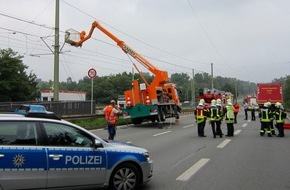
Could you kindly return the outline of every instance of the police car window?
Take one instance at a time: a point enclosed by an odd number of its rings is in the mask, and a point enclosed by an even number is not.
[[[93,145],[93,141],[89,135],[78,129],[67,125],[58,124],[54,123],[43,123],[47,136],[48,141],[47,144],[51,146],[63,146],[88,147],[92,147]]]
[[[1,122],[0,125],[0,145],[38,145],[38,138],[36,130],[36,124],[32,122]]]

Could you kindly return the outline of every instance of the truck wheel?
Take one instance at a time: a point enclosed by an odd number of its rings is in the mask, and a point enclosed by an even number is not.
[[[176,113],[175,116],[176,119],[179,119],[180,117],[178,113]]]
[[[134,125],[138,125],[142,123],[142,119],[138,118],[134,119],[131,120]]]
[[[163,109],[160,109],[159,111],[159,115],[160,121],[165,121],[166,119],[165,113],[164,113]]]
[[[140,184],[141,182],[141,177],[140,172],[137,168],[137,167],[132,164],[128,163],[124,163],[116,168],[112,173],[110,180],[109,187],[109,189],[116,190],[136,190]]]

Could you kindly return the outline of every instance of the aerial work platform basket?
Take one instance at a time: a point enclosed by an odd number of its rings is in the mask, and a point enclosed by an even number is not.
[[[73,29],[69,29],[65,31],[65,42],[73,46],[77,43],[75,42],[79,42],[81,40],[80,37],[80,32],[77,31]]]

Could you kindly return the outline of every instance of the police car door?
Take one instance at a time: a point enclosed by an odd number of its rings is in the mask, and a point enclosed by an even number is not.
[[[72,126],[62,124],[50,123],[44,123],[43,125],[48,137],[48,144],[47,148],[48,156],[48,163],[49,167],[48,172],[48,188],[66,186],[73,186],[92,185],[103,184],[105,180],[106,170],[106,152],[100,149],[93,148],[94,143],[94,139],[88,134]]]
[[[47,167],[47,162],[45,149],[39,145],[39,137],[37,131],[37,126],[35,122],[18,121],[5,121],[1,120],[0,123],[0,189],[33,189],[44,188],[46,187]]]

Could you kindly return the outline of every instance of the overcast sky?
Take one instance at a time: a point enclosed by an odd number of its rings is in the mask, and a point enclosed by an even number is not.
[[[60,0],[60,46],[63,46],[60,56],[60,81],[65,81],[70,76],[75,82],[86,76],[89,68],[95,68],[100,76],[132,71],[132,62],[136,63],[135,59],[130,59],[113,41],[98,30],[94,31],[93,38],[84,43],[81,49],[64,44],[64,31],[70,28],[80,31],[84,30],[89,31],[92,21],[97,20],[106,28],[122,40],[157,67],[172,73],[186,73],[192,77],[192,69],[197,73],[211,73],[210,64],[214,64],[214,76],[230,77],[253,82],[269,82],[276,78],[284,77],[290,73],[290,0],[284,0],[150,0]],[[23,61],[36,76],[45,81],[54,79],[54,58],[52,53],[54,42],[55,8],[55,0],[0,0],[0,49],[10,48],[24,56]],[[147,71],[142,65],[137,64],[141,71]]]

